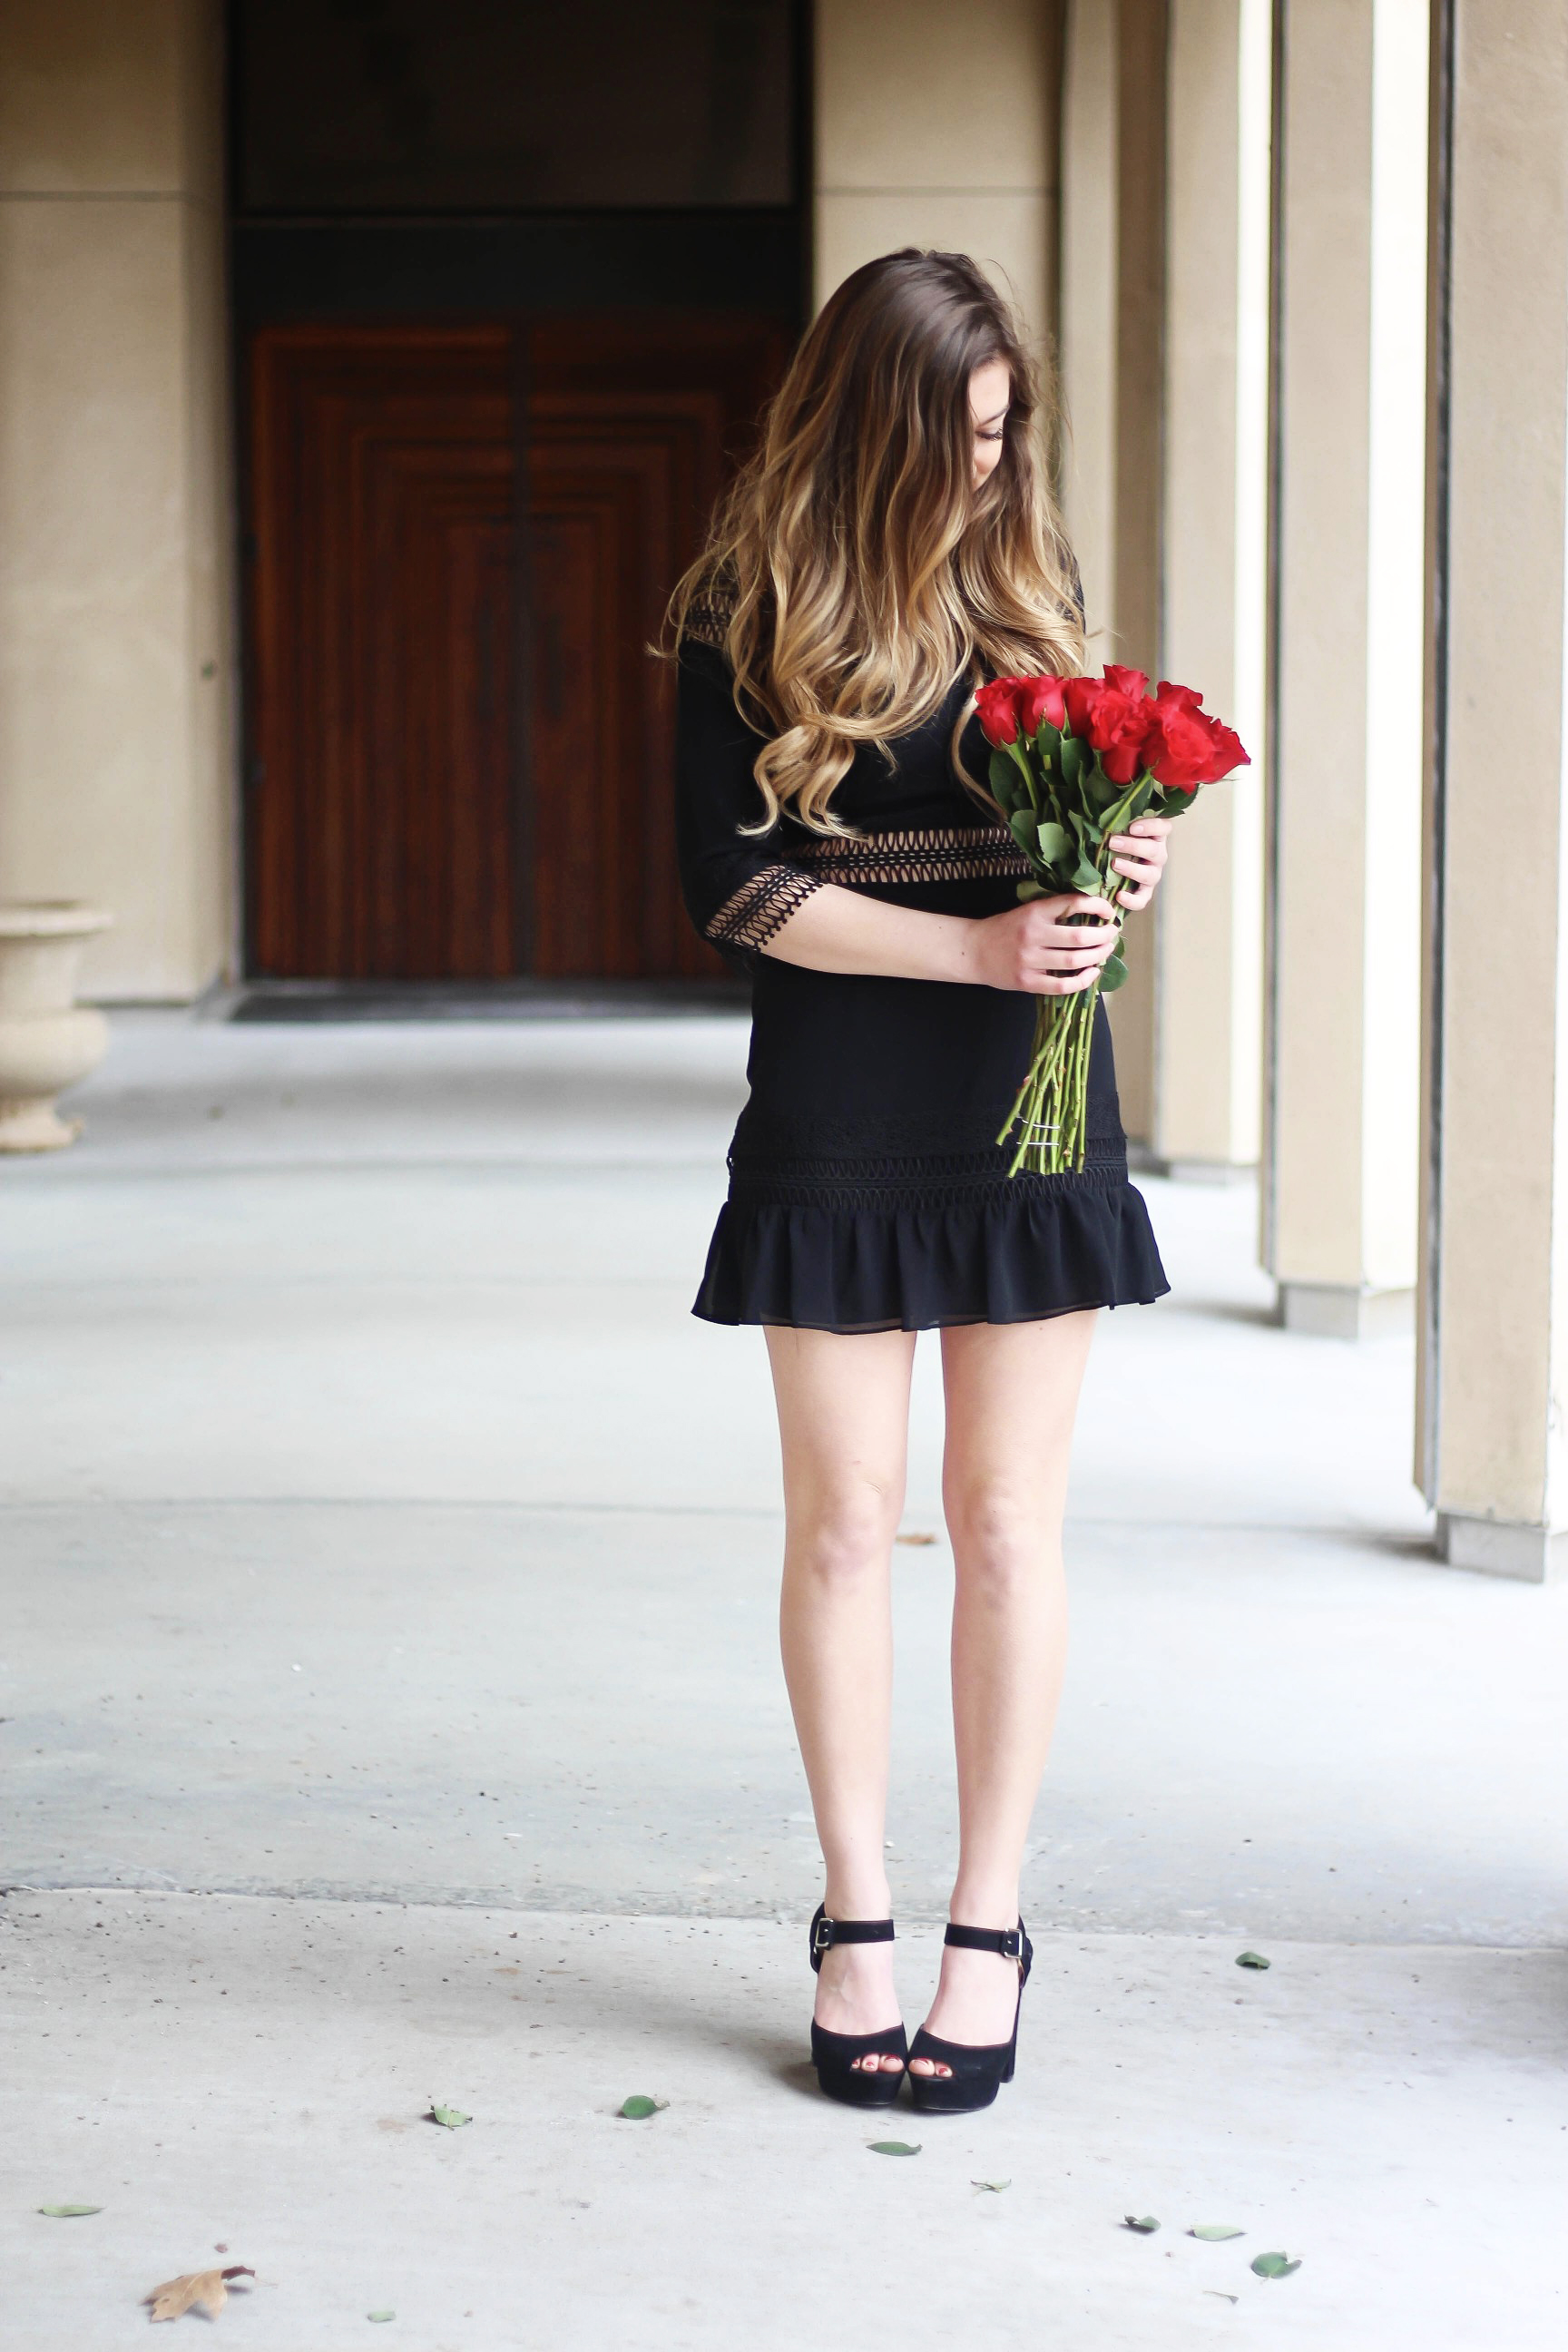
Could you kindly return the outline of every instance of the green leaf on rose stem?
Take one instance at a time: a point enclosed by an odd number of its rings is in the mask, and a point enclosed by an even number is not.
[[[1011,812],[1024,800],[1021,778],[1016,763],[1007,751],[994,748],[991,752],[988,768],[988,781],[993,795],[1005,811]]]
[[[1237,1956],[1235,1964],[1239,1967],[1255,1970],[1268,1970],[1272,1965],[1268,1958],[1255,1951],[1248,1949]]]
[[[1098,896],[1103,892],[1102,878],[1098,869],[1089,858],[1080,858],[1072,877],[1072,887],[1079,891]]]
[[[1157,2219],[1152,2216],[1136,2217],[1130,2214],[1124,2217],[1123,2226],[1130,2231],[1141,2234],[1152,2234],[1159,2230],[1160,2224]]]
[[[455,2129],[471,2123],[471,2116],[454,2107],[440,2105],[432,2102],[426,2118],[447,2129]]]
[[[1300,2258],[1292,2258],[1281,2252],[1269,2252],[1256,2256],[1250,2265],[1252,2272],[1261,2278],[1275,2279],[1290,2275],[1301,2266]]]
[[[668,2106],[668,2102],[642,2095],[632,2095],[626,2098],[617,2111],[619,2116],[628,2119],[646,2119]]]
[[[36,2210],[42,2215],[53,2218],[78,2218],[97,2214],[103,2210],[100,2206],[78,2203],[64,2203],[42,2206]]]
[[[912,2144],[900,2140],[884,2140],[867,2144],[868,2151],[894,2157],[911,2157],[921,2153],[921,2144]]]
[[[1023,807],[1015,811],[1009,818],[1009,828],[1021,848],[1031,856],[1035,854],[1037,822],[1032,811]]]
[[[1064,734],[1061,742],[1060,764],[1064,780],[1069,788],[1078,788],[1093,765],[1093,755],[1089,746],[1079,738]]]
[[[1037,880],[1031,878],[1018,882],[1016,888],[1016,896],[1020,903],[1026,903],[1047,895],[1045,886]]]
[[[1192,2229],[1188,2233],[1194,2239],[1207,2242],[1218,2242],[1237,2238],[1247,2233],[1242,2228],[1235,2225],[1201,2225]]]
[[[1074,855],[1073,845],[1066,830],[1060,824],[1045,820],[1035,827],[1039,856],[1049,866],[1058,866],[1070,862]]]
[[[1058,760],[1062,731],[1047,719],[1042,719],[1033,739],[1045,765],[1051,766]]]
[[[1158,788],[1152,778],[1145,776],[1140,783],[1128,812],[1128,823],[1148,813],[1155,792]]]

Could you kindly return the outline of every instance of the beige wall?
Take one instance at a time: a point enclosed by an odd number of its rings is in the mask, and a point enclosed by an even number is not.
[[[190,996],[224,966],[233,940],[230,590],[220,140],[222,109],[216,0],[11,0],[0,16],[0,896],[91,898],[113,910],[117,928],[89,951],[84,986],[107,996]]]
[[[1035,337],[1045,337],[1053,313],[1052,259],[1056,240],[1054,125],[1050,84],[1054,10],[1049,0],[978,0],[958,8],[948,0],[819,0],[816,12],[816,294],[819,304],[856,267],[909,244],[967,252],[994,272],[1019,303]]]

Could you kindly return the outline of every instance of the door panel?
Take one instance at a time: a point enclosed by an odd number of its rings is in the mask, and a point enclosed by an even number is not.
[[[512,768],[509,650],[515,625],[511,355],[504,331],[402,333],[302,329],[258,338],[253,373],[251,647],[251,959],[262,973],[345,979],[499,976],[513,970],[510,806]],[[485,696],[474,665],[489,647]]]

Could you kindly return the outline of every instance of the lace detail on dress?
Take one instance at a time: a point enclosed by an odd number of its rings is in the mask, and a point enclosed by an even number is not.
[[[999,824],[982,827],[888,830],[858,839],[816,836],[795,852],[822,879],[850,887],[859,884],[919,884],[1003,876],[1025,878],[1033,869],[1009,832]]]
[[[963,1153],[901,1155],[852,1154],[785,1157],[733,1148],[730,1156],[731,1200],[747,1204],[873,1211],[884,1213],[956,1207],[1002,1209],[1010,1200],[1118,1190],[1128,1181],[1125,1147],[1120,1130],[1089,1139],[1083,1170],[1055,1175],[1024,1173],[1010,1180],[1005,1173],[1011,1152],[993,1145]]]
[[[791,864],[778,863],[764,867],[732,894],[708,922],[707,934],[717,945],[741,950],[759,950],[775,937],[807,898],[824,886],[820,878]]]

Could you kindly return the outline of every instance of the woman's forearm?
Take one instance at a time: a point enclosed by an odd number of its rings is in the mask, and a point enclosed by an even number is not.
[[[1066,994],[1093,985],[1120,933],[1113,909],[1108,899],[1074,893],[1026,902],[988,918],[973,919],[940,914],[879,901],[837,886],[825,885],[804,900],[763,951],[779,960],[824,972],[975,984],[1046,995]]]
[[[825,972],[964,982],[980,982],[976,920],[886,903],[836,885],[826,884],[805,900],[763,951],[778,960]]]

